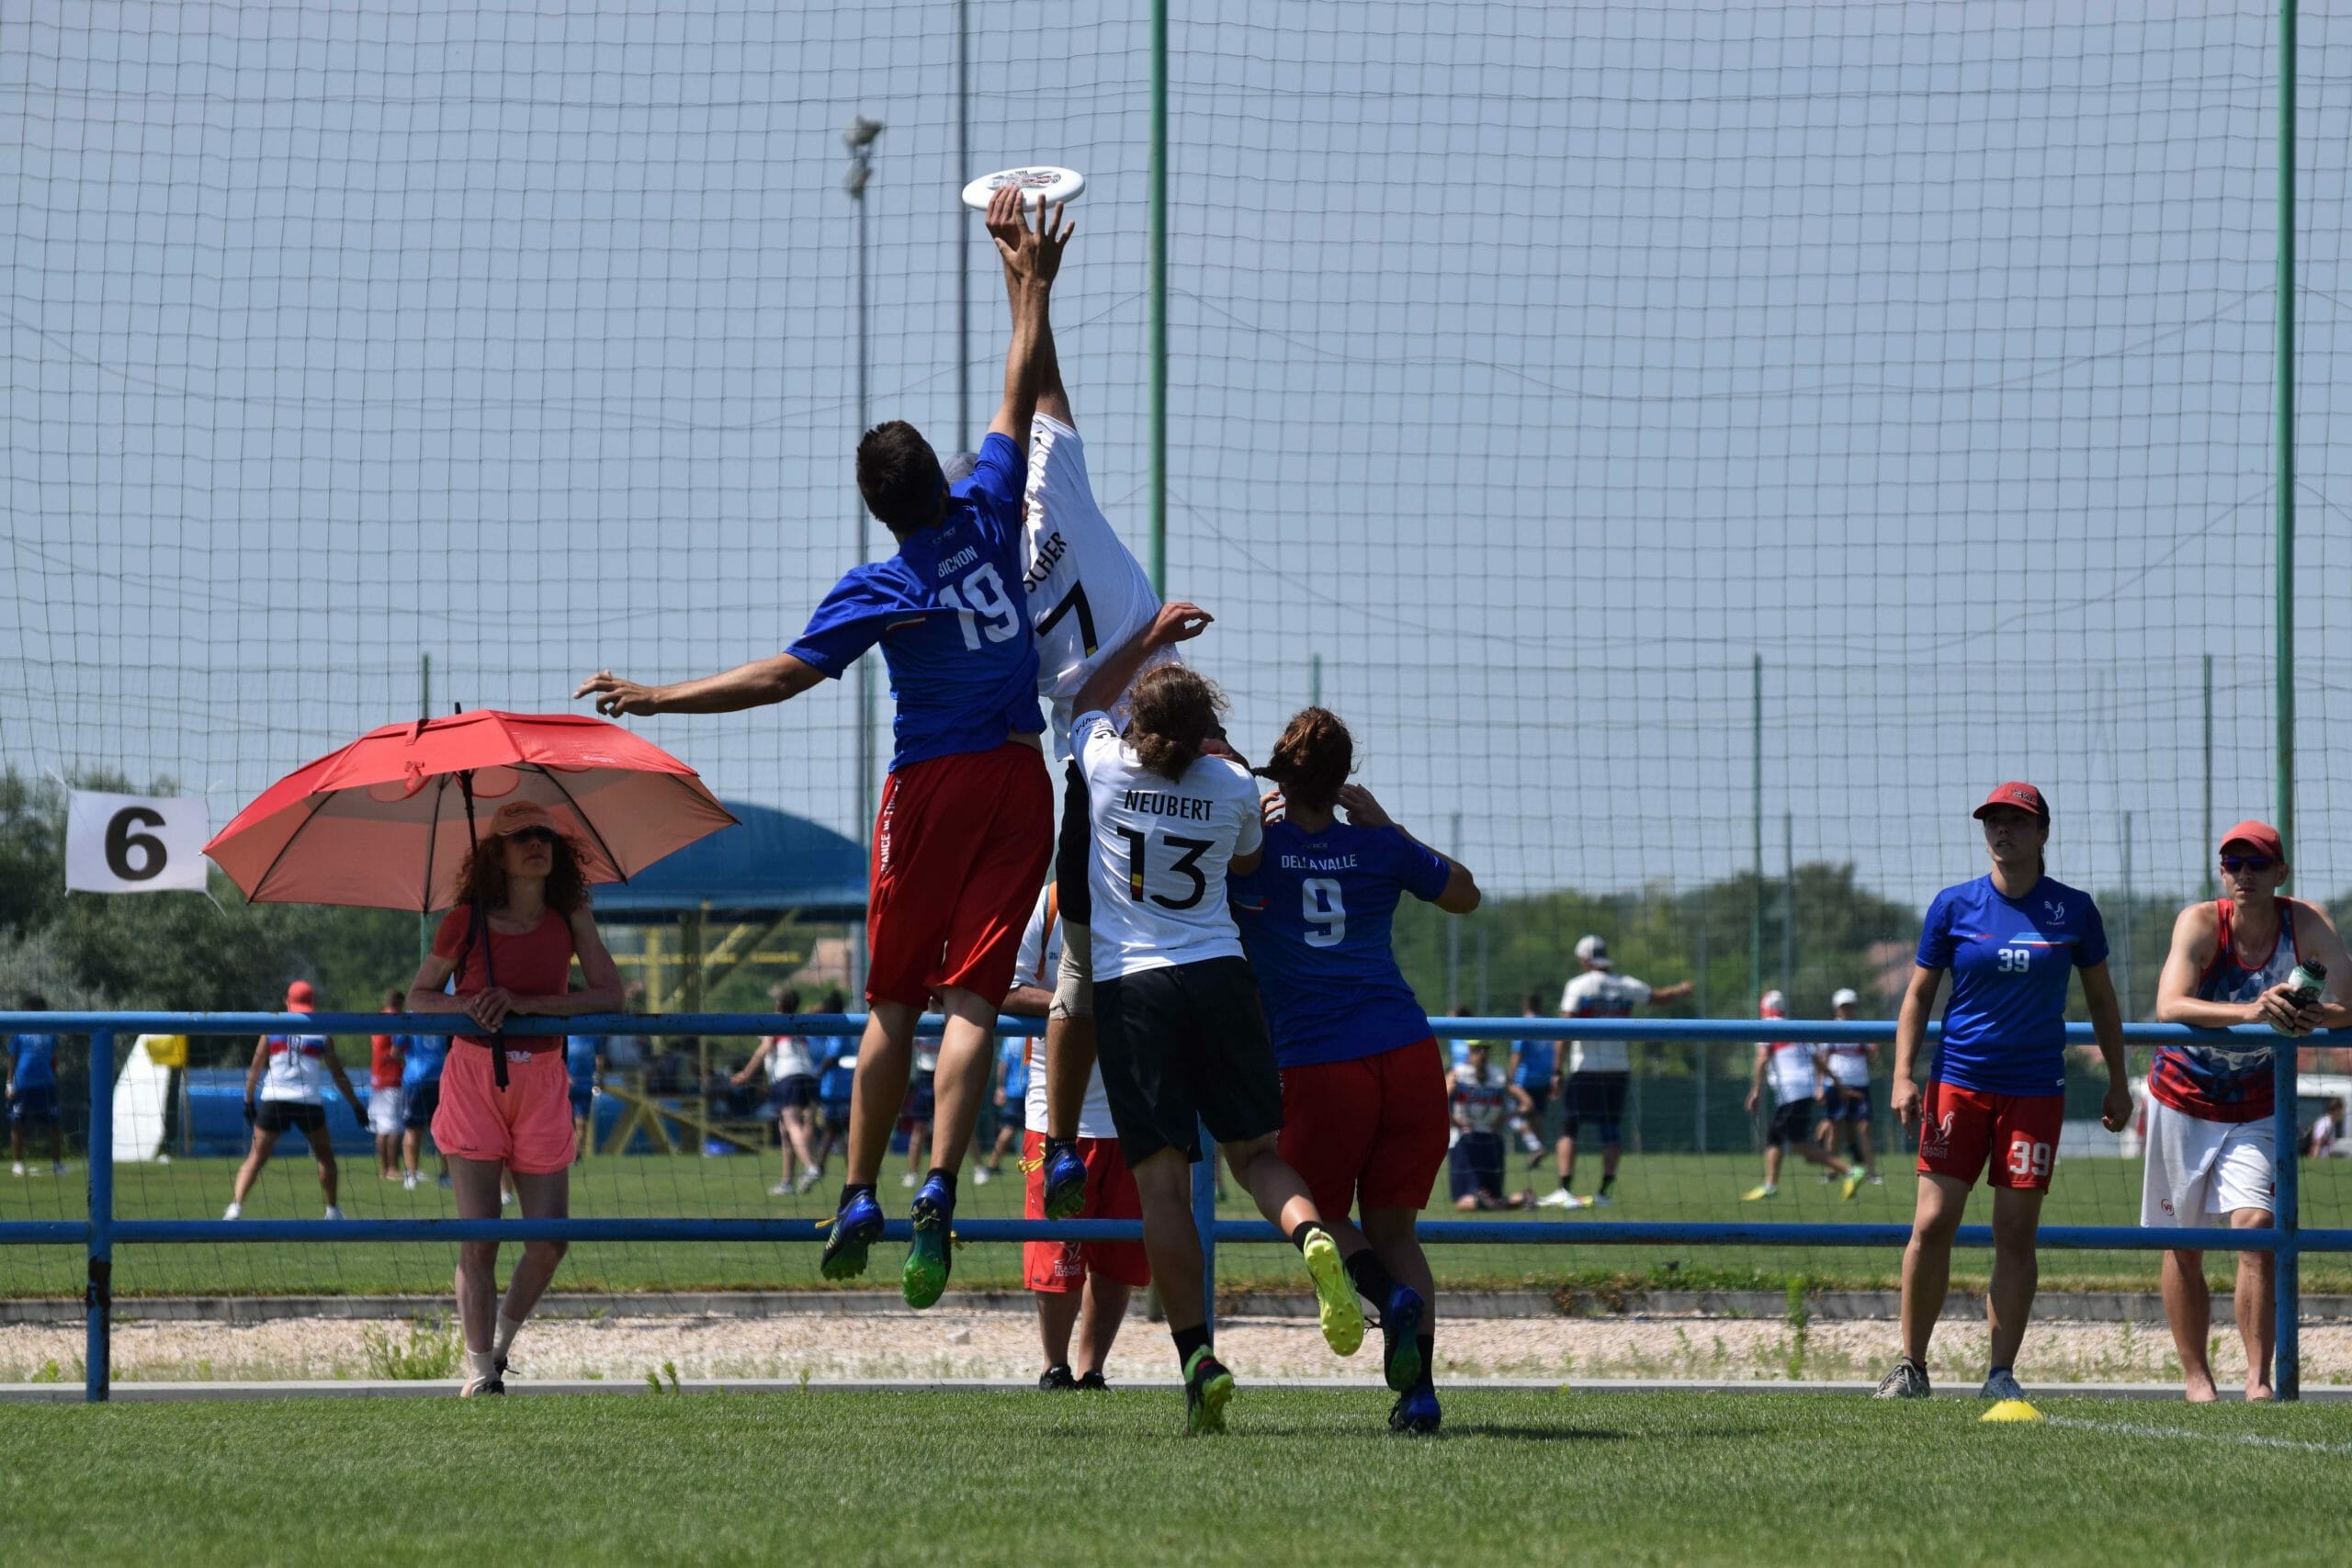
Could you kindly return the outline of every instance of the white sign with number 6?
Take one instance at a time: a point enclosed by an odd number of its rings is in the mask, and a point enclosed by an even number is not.
[[[209,836],[208,805],[201,797],[145,797],[75,790],[69,801],[65,865],[67,889],[103,893],[140,893],[170,890],[205,892],[207,865],[201,852]]]

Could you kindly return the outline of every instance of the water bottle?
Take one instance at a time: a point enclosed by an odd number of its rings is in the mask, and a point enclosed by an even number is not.
[[[2319,1001],[2326,974],[2325,966],[2316,960],[2305,959],[2301,961],[2290,974],[2286,983],[2291,989],[2292,999],[2299,1008],[2309,1007]],[[2287,1033],[2273,1024],[2274,1032]]]

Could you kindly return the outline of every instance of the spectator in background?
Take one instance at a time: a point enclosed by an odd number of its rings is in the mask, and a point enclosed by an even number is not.
[[[750,1060],[731,1077],[735,1086],[744,1085],[764,1062],[770,1073],[766,1105],[778,1115],[781,1169],[778,1182],[769,1190],[772,1197],[808,1191],[821,1177],[821,1162],[818,1155],[820,1088],[817,1042],[807,1036],[779,1034],[763,1037]],[[787,1016],[799,1014],[802,998],[797,987],[780,983],[769,992],[775,1012]]]
[[[43,1032],[14,1034],[7,1043],[6,1096],[13,1176],[22,1178],[28,1173],[24,1160],[24,1136],[27,1126],[47,1126],[51,1156],[50,1174],[63,1174],[62,1121],[58,1111],[54,1059],[59,1036]],[[49,1005],[42,996],[28,993],[19,998],[20,1011],[49,1012]]]
[[[1784,1149],[1793,1147],[1805,1161],[1823,1166],[1841,1179],[1843,1198],[1850,1201],[1862,1183],[1861,1171],[1826,1151],[1830,1127],[1823,1109],[1823,1087],[1826,1077],[1820,1047],[1796,1041],[1775,1041],[1758,1044],[1753,1077],[1744,1108],[1752,1115],[1758,1108],[1763,1087],[1770,1081],[1777,1103],[1763,1147],[1765,1182],[1743,1194],[1744,1202],[1776,1198]],[[1773,989],[1761,998],[1758,1015],[1767,1020],[1788,1018],[1784,994]]]
[[[1567,1070],[1563,1082],[1561,1130],[1556,1150],[1559,1189],[1541,1201],[1544,1206],[1572,1209],[1612,1204],[1614,1182],[1621,1156],[1623,1111],[1630,1085],[1630,1050],[1625,1041],[1570,1041]],[[1583,969],[1565,987],[1559,1013],[1566,1019],[1629,1019],[1639,1006],[1669,1004],[1688,997],[1695,988],[1690,981],[1656,988],[1638,979],[1616,973],[1604,938],[1595,932],[1580,938],[1573,950]],[[1589,1123],[1602,1147],[1602,1178],[1595,1196],[1579,1200],[1572,1190],[1578,1134]]]
[[[380,1032],[370,1037],[370,1092],[368,1102],[368,1122],[373,1132],[380,1180],[401,1180],[401,1151],[404,1110],[402,1091],[404,1059],[399,1037]],[[387,992],[382,1010],[390,1015],[401,1012],[405,993],[393,989]]]
[[[647,1035],[631,1033],[608,1037],[605,1046],[605,1066],[608,1071],[640,1076],[646,1073],[653,1056],[653,1042]],[[631,980],[625,985],[623,1011],[642,1016],[647,1010],[647,987],[642,980]]]
[[[565,1057],[570,1109],[574,1126],[575,1164],[593,1148],[594,1100],[598,1093],[605,1060],[606,1036],[593,1034],[568,1034],[565,1038]],[[572,990],[582,989],[575,984]]]
[[[912,1072],[897,1128],[906,1139],[909,1168],[902,1174],[901,1186],[911,1190],[923,1180],[934,1112],[934,1083],[940,1043],[936,1036],[920,1039],[915,1043]]]
[[[1045,1369],[1037,1382],[1040,1391],[1099,1391],[1107,1388],[1103,1369],[1135,1290],[1150,1284],[1149,1261],[1140,1243],[1033,1241],[1023,1244],[1023,1284],[1035,1295]],[[1140,1219],[1140,1192],[1125,1161],[1111,1117],[1099,1062],[1090,1069],[1072,1146],[1087,1171],[1082,1204],[1070,1219]],[[1024,930],[1012,984],[1001,1010],[1013,1016],[1046,1019],[1054,999],[1063,940],[1057,884],[1046,885]],[[1044,1172],[1047,1106],[1042,1038],[1015,1041],[1025,1053],[1021,1096],[1008,1116],[1023,1128],[1021,1167],[1026,1176],[1023,1214],[1033,1220],[1046,1218]]]
[[[2342,1134],[2346,1105],[2342,1097],[2331,1097],[2325,1100],[2322,1112],[2306,1136],[2305,1150],[2309,1158],[2324,1158],[2352,1153],[2352,1146],[2344,1143]]]
[[[2251,819],[2229,829],[2217,851],[2222,898],[2194,904],[2180,911],[2157,989],[2156,1021],[2216,1030],[2259,1022],[2290,1038],[2352,1024],[2352,1010],[2328,995],[2352,970],[2343,943],[2318,906],[2279,895],[2290,873],[2278,832]],[[2159,1045],[2149,1072],[2142,1224],[2145,1227],[2268,1228],[2273,1223],[2276,1173],[2274,1055],[2267,1047]],[[2201,1249],[2170,1248],[2164,1255],[2161,1286],[2190,1403],[2217,1400],[2210,1362],[2211,1309]],[[2275,1254],[2251,1249],[2238,1252],[2233,1309],[2247,1363],[2245,1398],[2267,1401],[2274,1335]],[[2319,965],[2333,984],[2299,993],[2304,964]]]
[[[420,1161],[424,1144],[439,1104],[443,1071],[450,1038],[438,1034],[417,1034],[399,1037],[403,1061],[401,1087],[403,1102],[402,1134],[403,1190],[413,1191],[421,1186]],[[444,1188],[451,1186],[445,1158],[437,1182]]]
[[[1883,1178],[1876,1168],[1871,1136],[1871,1074],[1881,1051],[1877,1043],[1833,1043],[1821,1047],[1826,1077],[1823,1088],[1823,1113],[1832,1127],[1833,1152],[1836,1127],[1845,1127],[1849,1156],[1864,1168],[1869,1184],[1883,1184]],[[1852,1021],[1859,1017],[1859,997],[1851,988],[1841,988],[1832,996],[1832,1015],[1839,1021]]]
[[[1024,1120],[1021,1109],[1026,1102],[1030,1071],[1028,1057],[1031,1043],[1026,1037],[1002,1036],[999,1042],[995,1092],[992,1098],[996,1131],[989,1154],[975,1165],[974,1179],[977,1185],[987,1185],[1000,1175],[1004,1156],[1020,1145]]]
[[[313,1154],[328,1221],[345,1217],[337,1203],[338,1168],[326,1124],[323,1096],[330,1076],[364,1133],[369,1125],[329,1036],[309,1033],[267,1035],[258,1039],[244,1084],[245,1116],[254,1132],[251,1147],[234,1179],[232,1200],[222,1218],[240,1219],[243,1203],[272,1156],[277,1140],[288,1130],[301,1130]],[[308,1014],[317,1010],[315,991],[308,982],[298,980],[289,985],[285,1002],[286,1011]]]
[[[1482,1040],[1470,1043],[1467,1060],[1452,1073],[1449,1112],[1456,1133],[1449,1158],[1451,1190],[1456,1210],[1512,1210],[1533,1207],[1537,1201],[1532,1190],[1506,1196],[1503,1189],[1505,1152],[1502,1131],[1514,1109],[1523,1115],[1530,1105],[1524,1091],[1508,1082],[1501,1068],[1492,1063],[1490,1043]]]
[[[1536,1168],[1543,1156],[1548,1108],[1559,1083],[1556,1042],[1548,1038],[1522,1037],[1512,1043],[1508,1070],[1509,1080],[1527,1097],[1530,1108],[1523,1117],[1513,1119],[1531,1170]],[[1521,1018],[1533,1020],[1544,1017],[1543,994],[1531,991],[1523,997]]]
[[[820,1179],[829,1162],[831,1150],[846,1140],[852,1106],[859,1039],[853,1036],[825,1036],[819,1063],[819,1105],[821,1118],[814,1161]],[[845,1013],[846,997],[837,987],[827,994],[820,1010],[829,1016]]]

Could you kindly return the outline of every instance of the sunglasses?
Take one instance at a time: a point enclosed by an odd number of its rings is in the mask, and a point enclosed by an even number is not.
[[[2257,873],[2266,872],[2278,863],[2272,857],[2262,855],[2239,855],[2224,854],[2220,859],[2220,864],[2224,871],[2233,873],[2244,871]]]
[[[535,826],[523,829],[503,836],[510,842],[520,844],[542,843],[551,847],[558,841],[558,835],[548,829]]]

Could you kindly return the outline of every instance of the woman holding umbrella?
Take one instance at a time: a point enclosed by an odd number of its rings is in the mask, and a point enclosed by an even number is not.
[[[447,1063],[432,1134],[447,1158],[460,1218],[491,1219],[499,1214],[501,1172],[510,1175],[525,1219],[568,1215],[568,1173],[576,1151],[562,1038],[556,1036],[505,1039],[497,1035],[509,1015],[575,1016],[616,1011],[621,1001],[621,981],[590,913],[579,845],[559,831],[545,807],[512,799],[500,807],[460,872],[458,906],[445,918],[406,999],[414,1013],[465,1013],[488,1034],[460,1036]],[[562,1242],[526,1242],[502,1303],[495,1298],[496,1242],[467,1242],[460,1248],[454,1286],[466,1345],[465,1395],[503,1393],[503,1376],[512,1342],[568,1249]],[[568,988],[575,956],[586,983],[583,989]]]

